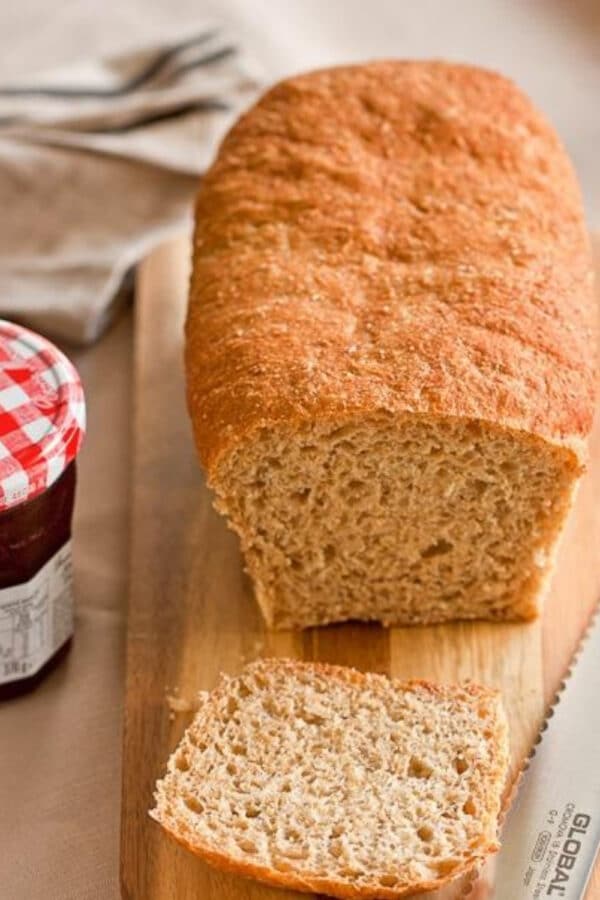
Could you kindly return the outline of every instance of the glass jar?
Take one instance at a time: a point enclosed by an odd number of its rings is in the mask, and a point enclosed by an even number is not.
[[[68,650],[73,633],[73,600],[71,554],[71,525],[76,483],[76,457],[82,444],[85,427],[85,408],[81,382],[74,367],[60,351],[49,342],[25,328],[0,320],[0,697],[12,696],[34,687]]]

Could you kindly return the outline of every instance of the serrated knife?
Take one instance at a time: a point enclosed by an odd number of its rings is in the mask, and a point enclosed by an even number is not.
[[[600,616],[597,612],[584,637],[563,687],[543,727],[540,738],[502,828],[501,847],[496,859],[493,898],[499,900],[579,900],[584,897],[600,841]]]

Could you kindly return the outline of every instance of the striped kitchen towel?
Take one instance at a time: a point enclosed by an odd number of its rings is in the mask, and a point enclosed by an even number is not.
[[[160,46],[138,48],[108,59],[94,60],[0,86],[0,204],[5,213],[0,219],[0,316],[17,319],[42,332],[78,343],[92,342],[99,336],[114,312],[124,278],[135,263],[157,243],[187,223],[198,176],[207,166],[218,142],[234,116],[254,99],[262,83],[262,73],[226,27],[208,23]]]

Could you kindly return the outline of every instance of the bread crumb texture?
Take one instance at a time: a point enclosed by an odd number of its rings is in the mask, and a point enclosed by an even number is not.
[[[580,195],[571,164],[553,129],[511,81],[489,71],[446,62],[379,62],[306,74],[275,86],[233,127],[199,189],[186,345],[188,402],[199,452],[221,509],[239,535],[260,603],[270,626],[303,627],[343,618],[372,618],[396,624],[476,617],[524,619],[536,615],[573,490],[585,460],[584,442],[592,421],[595,393],[592,266]]]
[[[569,507],[575,475],[573,461],[560,449],[474,422],[424,420],[414,416],[402,422],[380,420],[328,429],[319,426],[286,435],[266,430],[248,446],[234,450],[222,470],[221,496],[216,505],[229,516],[240,535],[244,553],[266,621],[274,628],[299,628],[347,619],[376,620],[388,625],[441,622],[450,619],[532,619],[553,561],[552,550]]]
[[[157,784],[153,816],[176,839],[213,865],[280,886],[350,898],[396,898],[436,888],[480,864],[484,857],[497,849],[497,825],[508,760],[507,728],[498,692],[474,685],[444,686],[421,682],[397,683],[383,676],[337,667],[284,660],[262,660],[248,665],[237,678],[224,677],[203,705],[168,764],[167,775]]]

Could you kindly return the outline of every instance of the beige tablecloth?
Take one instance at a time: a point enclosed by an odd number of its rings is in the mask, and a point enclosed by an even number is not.
[[[118,897],[118,862],[121,732],[121,713],[124,677],[124,623],[127,583],[131,393],[132,315],[125,315],[96,348],[73,356],[84,381],[88,403],[88,435],[80,460],[74,531],[77,603],[76,637],[67,661],[51,674],[33,694],[0,706],[0,900],[113,900]]]

